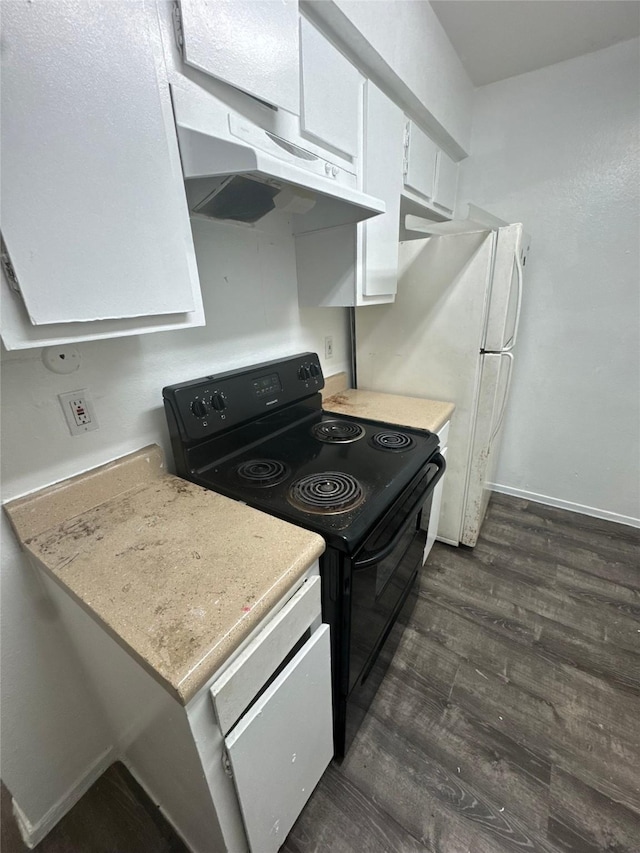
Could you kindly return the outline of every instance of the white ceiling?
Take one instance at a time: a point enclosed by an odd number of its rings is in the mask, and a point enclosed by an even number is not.
[[[432,6],[473,83],[480,86],[533,70],[606,47],[640,34],[640,3],[633,0],[430,0]]]

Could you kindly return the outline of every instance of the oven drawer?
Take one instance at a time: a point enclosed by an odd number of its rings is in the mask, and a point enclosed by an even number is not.
[[[225,740],[226,748],[249,842],[252,853],[275,853],[282,845],[288,833],[325,770],[333,755],[333,733],[329,625],[322,625],[311,637],[259,698]]]
[[[321,616],[320,576],[315,576],[305,581],[301,587],[212,686],[210,691],[221,731],[226,735],[313,622]]]

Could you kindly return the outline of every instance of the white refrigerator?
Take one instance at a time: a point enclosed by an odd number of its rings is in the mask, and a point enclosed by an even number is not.
[[[401,242],[397,301],[388,305],[362,307],[356,310],[356,364],[358,388],[455,402],[456,407],[451,424],[448,443],[447,472],[444,479],[438,539],[449,544],[475,546],[486,510],[497,460],[513,368],[528,243],[520,223],[494,228],[467,222],[426,224],[407,216],[416,230],[427,230],[438,235]]]

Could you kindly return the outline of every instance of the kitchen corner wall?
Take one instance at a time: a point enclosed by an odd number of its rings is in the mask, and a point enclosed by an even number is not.
[[[298,309],[294,245],[288,221],[270,216],[261,229],[192,220],[207,322],[205,328],[78,344],[82,362],[79,371],[62,377],[46,370],[39,350],[2,354],[2,465],[4,501],[84,471],[155,441],[162,446],[169,461],[171,456],[161,397],[163,385],[305,350],[318,351],[326,374],[349,369],[348,318],[346,309]],[[54,608],[34,570],[20,552],[5,517],[2,521],[2,777],[29,821],[36,826],[57,803],[66,804],[80,781],[109,754],[111,736]],[[68,434],[57,394],[86,387],[93,399],[100,430],[73,437]],[[334,357],[324,361],[324,336],[333,335]]]
[[[640,201],[638,142],[640,49],[637,38],[603,50],[477,89],[472,132],[471,157],[463,164],[460,199],[473,202],[507,221],[522,221],[531,236],[531,251],[525,271],[525,290],[512,387],[496,483],[496,489],[586,513],[628,522],[640,517],[638,466],[640,459],[640,303],[639,213]]]

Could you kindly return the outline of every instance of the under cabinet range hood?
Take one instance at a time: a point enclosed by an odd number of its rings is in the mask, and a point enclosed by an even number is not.
[[[306,149],[296,141],[280,138],[233,111],[211,94],[189,91],[172,86],[171,91],[189,210],[194,215],[215,219],[253,224],[274,210],[292,215],[292,230],[296,234],[355,223],[385,212],[385,202],[359,191],[354,173]]]

